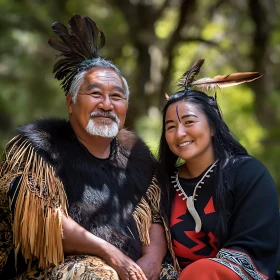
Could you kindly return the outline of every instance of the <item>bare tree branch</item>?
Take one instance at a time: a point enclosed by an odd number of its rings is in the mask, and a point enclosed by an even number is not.
[[[170,0],[165,0],[161,7],[155,12],[155,18],[158,19],[160,18],[162,14],[165,10],[167,8],[170,6]]]
[[[183,0],[181,2],[179,19],[178,20],[177,26],[174,31],[171,37],[166,49],[165,54],[167,57],[167,67],[163,70],[162,75],[164,78],[160,88],[160,92],[164,92],[169,84],[170,83],[171,71],[173,68],[174,58],[174,50],[182,40],[181,33],[181,31],[185,25],[186,25],[188,16],[192,13],[196,4],[196,0],[185,1]],[[163,100],[160,94],[159,97],[158,101],[159,107],[161,107]]]
[[[199,42],[204,43],[208,45],[217,47],[219,46],[219,42],[211,41],[212,40],[207,40],[203,38],[199,37],[188,37],[190,36],[185,37],[180,35],[180,42]]]
[[[271,33],[270,31],[272,27],[270,17],[274,15],[266,14],[262,1],[258,0],[249,0],[249,9],[255,28],[250,56],[253,63],[253,70],[263,72],[265,73],[267,61],[268,61],[268,49]],[[269,80],[269,77],[264,77],[264,81],[257,81],[254,83],[250,84],[256,95],[255,101],[256,109],[256,115],[261,124],[268,128],[274,126],[277,121],[275,117],[276,115],[275,111],[271,107],[267,100],[271,90],[268,80]]]

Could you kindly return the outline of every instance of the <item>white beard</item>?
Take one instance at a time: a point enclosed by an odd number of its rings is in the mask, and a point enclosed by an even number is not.
[[[95,123],[94,119],[90,119],[85,129],[90,135],[103,137],[108,138],[113,138],[117,136],[119,129],[118,130],[118,125],[117,123],[113,121],[110,123],[106,122],[98,124]]]

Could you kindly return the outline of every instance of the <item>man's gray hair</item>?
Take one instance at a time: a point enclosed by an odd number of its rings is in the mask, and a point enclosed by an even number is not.
[[[125,94],[127,98],[127,100],[129,99],[129,95],[130,93],[128,84],[126,80],[122,75],[120,71],[113,63],[102,58],[94,58],[90,63],[86,63],[85,65],[81,67],[81,71],[79,71],[77,75],[74,78],[72,83],[71,84],[69,92],[72,96],[72,100],[75,104],[77,96],[77,95],[82,84],[84,80],[85,75],[92,69],[95,68],[106,68],[114,70],[121,78],[124,85]]]

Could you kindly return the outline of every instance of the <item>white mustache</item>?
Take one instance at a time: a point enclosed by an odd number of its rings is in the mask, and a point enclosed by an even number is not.
[[[117,123],[119,123],[119,119],[117,115],[112,112],[108,111],[98,111],[96,112],[91,112],[90,115],[91,118],[98,117],[105,117],[110,118]]]

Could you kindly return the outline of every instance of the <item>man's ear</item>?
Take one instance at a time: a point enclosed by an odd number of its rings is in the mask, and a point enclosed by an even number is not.
[[[66,103],[68,112],[71,116],[72,112],[72,103],[73,105],[72,94],[70,93],[69,92],[66,96]]]

